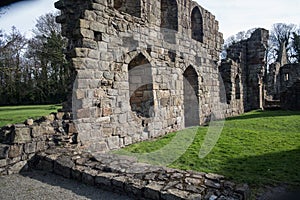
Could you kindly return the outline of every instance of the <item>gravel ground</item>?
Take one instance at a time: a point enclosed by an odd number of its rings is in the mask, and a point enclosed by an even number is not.
[[[0,177],[0,199],[3,200],[72,200],[85,200],[89,199],[96,200],[108,200],[112,199],[117,200],[128,200],[132,199],[126,196],[110,192],[104,191],[98,188],[86,185],[82,183],[77,182],[73,180],[66,179],[60,176],[53,174],[40,171],[34,171],[32,172],[27,172],[20,175],[20,174],[5,176]]]

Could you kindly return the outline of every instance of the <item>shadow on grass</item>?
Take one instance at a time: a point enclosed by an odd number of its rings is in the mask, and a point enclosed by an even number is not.
[[[300,111],[295,111],[277,110],[269,111],[271,110],[266,111],[258,110],[249,114],[251,113],[246,113],[240,116],[227,118],[226,121],[237,120],[252,119],[257,118],[274,117],[287,116],[296,115],[300,115]]]
[[[300,147],[297,149],[288,151],[266,154],[258,156],[254,156],[242,158],[234,158],[228,159],[226,163],[221,167],[218,173],[222,174],[239,182],[246,182],[254,187],[258,187],[268,185],[285,184],[296,187],[300,189]]]

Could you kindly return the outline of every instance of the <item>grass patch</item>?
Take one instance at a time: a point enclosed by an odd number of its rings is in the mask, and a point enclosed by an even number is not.
[[[270,185],[283,183],[295,186],[300,186],[300,112],[282,111],[254,111],[232,118],[226,120],[222,133],[217,143],[209,154],[201,160],[198,156],[200,148],[209,127],[199,127],[196,132],[196,135],[192,143],[187,149],[183,155],[167,166],[186,170],[192,170],[216,173],[224,175],[228,178],[236,182],[245,182],[256,188],[265,185]],[[132,145],[118,152],[124,155],[124,152],[143,153],[153,152],[170,143],[177,133],[173,133],[157,140],[144,142]]]
[[[36,119],[43,116],[48,115],[52,112],[56,112],[57,110],[61,108],[61,106],[59,105],[32,105],[28,106],[1,106],[0,109],[0,127],[4,126],[8,124],[23,123],[26,119],[31,118]]]

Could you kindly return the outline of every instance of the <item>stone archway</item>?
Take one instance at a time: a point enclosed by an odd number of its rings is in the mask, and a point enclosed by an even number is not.
[[[198,76],[195,70],[192,66],[189,66],[185,71],[183,75],[183,85],[184,105],[184,115],[185,127],[197,126],[200,122],[199,113],[199,100],[198,89],[199,85],[198,80]]]
[[[148,118],[151,117],[151,113],[153,109],[154,102],[153,93],[152,70],[151,64],[143,54],[140,52],[137,56],[132,59],[128,66],[128,74],[129,88],[130,102],[131,110],[139,116]]]

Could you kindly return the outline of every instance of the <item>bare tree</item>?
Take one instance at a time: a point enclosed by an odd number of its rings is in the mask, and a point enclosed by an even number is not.
[[[281,57],[280,55],[282,54],[287,56],[287,58],[286,58],[288,62],[292,62],[292,45],[291,47],[292,41],[292,35],[294,31],[295,33],[297,25],[293,24],[277,23],[272,26],[271,32],[270,30],[269,47],[268,55],[269,63],[271,63],[275,61],[280,61]],[[286,52],[281,52],[284,51]]]

